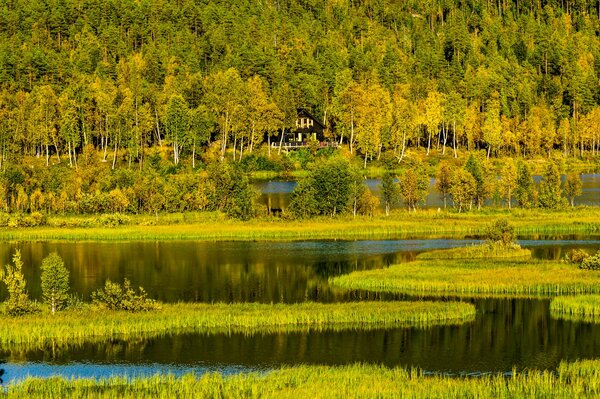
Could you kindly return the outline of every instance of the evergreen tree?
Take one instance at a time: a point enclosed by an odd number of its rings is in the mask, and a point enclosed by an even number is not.
[[[446,162],[441,162],[437,172],[436,177],[435,187],[439,192],[444,204],[444,210],[447,206],[447,198],[449,194],[449,190],[451,186],[452,171],[450,165]]]
[[[479,211],[484,201],[489,197],[490,191],[490,185],[487,179],[490,178],[485,176],[482,166],[479,160],[472,154],[471,154],[469,158],[465,164],[464,169],[472,175],[474,179],[476,184],[476,188],[474,200]]]

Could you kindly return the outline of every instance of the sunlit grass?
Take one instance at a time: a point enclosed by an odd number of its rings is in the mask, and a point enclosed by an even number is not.
[[[372,218],[345,216],[337,218],[319,218],[308,220],[289,220],[278,218],[260,218],[244,222],[229,219],[218,213],[164,214],[157,219],[152,215],[130,216],[130,224],[116,227],[95,227],[93,217],[73,216],[49,217],[49,226],[32,228],[0,228],[0,240],[171,240],[175,239],[208,240],[220,239],[235,240],[316,239],[395,238],[429,235],[449,235],[482,234],[493,221],[500,218],[508,218],[518,234],[555,234],[600,233],[600,208],[579,208],[563,211],[486,209],[480,212],[464,213],[424,210],[412,214],[398,209],[388,217],[380,215]]]
[[[475,245],[448,249],[434,250],[425,252],[418,255],[417,259],[423,260],[428,259],[488,259],[492,258],[496,259],[505,258],[531,258],[531,251],[523,248],[517,245],[507,246],[496,244],[487,243],[482,245]]]
[[[509,377],[498,375],[488,375],[477,378],[457,378],[446,376],[429,376],[416,369],[388,368],[383,366],[359,364],[335,367],[321,366],[309,366],[287,367],[264,373],[257,372],[227,376],[216,373],[210,373],[200,376],[189,374],[179,378],[172,376],[158,376],[128,380],[124,378],[113,378],[106,380],[68,380],[61,378],[43,379],[31,378],[7,388],[10,398],[71,398],[75,397],[96,398],[186,398],[190,397],[207,398],[372,398],[586,398],[598,397],[600,393],[600,360],[586,360],[572,363],[562,363],[556,373],[550,371],[515,373]]]
[[[330,279],[331,284],[337,287],[349,289],[408,294],[446,296],[517,296],[521,297],[542,296],[551,296],[567,294],[600,293],[600,272],[582,270],[574,265],[552,261],[491,259],[468,260],[422,260],[396,265],[383,269],[356,272]]]
[[[578,295],[576,296],[565,296],[554,298],[549,306],[553,317],[576,321],[580,321],[600,323],[600,295]]]
[[[118,337],[123,338],[189,332],[204,332],[208,333],[237,332],[248,334],[260,332],[276,332],[296,330],[357,329],[383,328],[392,326],[423,327],[439,324],[458,324],[474,320],[476,310],[472,304],[456,302],[422,302],[355,302],[340,304],[303,303],[299,304],[260,304],[250,303],[228,304],[161,304],[158,310],[134,313],[102,310],[90,305],[85,305],[80,309],[62,311],[54,315],[41,313],[20,317],[0,316],[0,345],[12,346],[42,347],[50,343],[54,345],[66,345]]]

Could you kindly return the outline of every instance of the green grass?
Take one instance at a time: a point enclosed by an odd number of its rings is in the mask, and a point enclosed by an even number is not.
[[[580,295],[576,296],[565,296],[554,298],[549,306],[553,317],[558,318],[576,321],[580,321],[600,323],[600,295]]]
[[[337,304],[303,303],[299,304],[257,304],[253,303],[233,304],[162,304],[158,310],[135,313],[102,310],[90,305],[83,305],[81,309],[67,310],[54,315],[41,313],[20,317],[0,316],[0,344],[4,347],[43,347],[47,345],[67,345],[113,338],[147,337],[173,333],[190,332],[215,333],[238,332],[247,334],[296,330],[365,329],[398,326],[423,327],[439,324],[458,324],[474,320],[476,310],[472,304],[456,302],[423,302],[360,302]]]
[[[434,250],[419,254],[416,258],[421,260],[446,259],[488,259],[492,258],[496,259],[503,258],[531,258],[531,251],[527,249],[522,248],[516,244],[508,247],[500,245],[487,243],[483,245],[475,245],[471,246],[454,248],[450,249]]]
[[[600,233],[600,208],[580,208],[562,211],[486,209],[480,212],[462,213],[427,210],[410,213],[398,209],[389,216],[361,217],[344,216],[337,218],[320,218],[309,220],[288,220],[277,218],[260,218],[245,222],[228,219],[222,215],[214,213],[160,214],[158,220],[153,216],[145,215],[130,216],[130,224],[116,227],[102,227],[94,224],[97,217],[67,216],[48,218],[49,226],[26,228],[0,228],[0,240],[175,240],[179,239],[200,240],[231,240],[350,239],[395,238],[421,236],[441,236],[475,234],[483,234],[490,223],[499,218],[508,218],[518,234],[551,234]]]
[[[600,293],[600,272],[582,270],[574,265],[553,261],[491,259],[471,260],[422,260],[396,265],[383,269],[356,272],[330,279],[332,285],[341,288],[382,292],[425,295],[474,297],[487,296],[515,296],[519,297],[550,296],[569,294]]]
[[[303,366],[284,368],[265,373],[254,373],[226,376],[216,373],[211,373],[198,377],[191,374],[179,378],[172,376],[158,376],[129,380],[122,378],[113,378],[106,380],[68,380],[61,378],[42,379],[32,378],[8,387],[8,396],[12,398],[101,398],[106,399],[121,398],[298,398],[451,398],[592,398],[600,396],[600,362],[594,359],[560,364],[557,374],[547,371],[542,372],[516,373],[507,378],[499,375],[490,375],[477,378],[454,378],[446,376],[426,376],[419,370],[359,364],[335,367],[321,366]]]

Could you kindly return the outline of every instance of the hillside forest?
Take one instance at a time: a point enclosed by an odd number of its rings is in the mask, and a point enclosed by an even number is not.
[[[63,211],[85,209],[85,198],[136,189],[127,200],[113,201],[115,209],[166,210],[167,186],[192,196],[183,202],[191,205],[194,189],[219,168],[236,171],[237,166],[210,166],[226,159],[232,164],[245,164],[242,170],[278,167],[299,157],[282,160],[276,141],[284,129],[295,129],[297,108],[307,109],[324,124],[326,137],[366,166],[387,159],[402,162],[411,150],[451,158],[461,153],[482,153],[486,159],[550,157],[596,159],[600,145],[600,1],[452,0],[401,1],[395,0],[164,1],[102,0],[12,0],[0,4],[0,158],[3,207],[11,211],[34,211],[52,206]],[[155,197],[142,191],[157,191]]]

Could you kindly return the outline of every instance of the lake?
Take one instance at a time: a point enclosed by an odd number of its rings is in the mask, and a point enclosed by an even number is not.
[[[268,369],[282,365],[311,364],[335,365],[362,362],[423,368],[428,371],[458,374],[468,372],[508,372],[513,369],[554,369],[561,360],[600,357],[600,326],[551,319],[548,299],[474,299],[478,312],[475,322],[460,326],[447,326],[422,329],[398,328],[364,331],[297,332],[270,334],[178,334],[149,339],[114,340],[50,351],[9,351],[0,349],[0,361],[5,361],[5,382],[21,379],[28,375],[44,376],[57,375],[101,378],[112,375],[134,376],[169,373],[178,375],[192,371],[198,374],[214,371],[233,373]],[[413,260],[417,253],[433,249],[460,246],[479,242],[475,237],[427,240],[247,242],[198,242],[192,241],[99,243],[31,242],[0,244],[0,256],[5,264],[16,247],[22,249],[31,296],[39,297],[39,266],[42,258],[52,251],[58,251],[71,271],[73,289],[86,298],[108,278],[119,280],[127,276],[135,285],[143,285],[152,297],[166,301],[238,302],[243,301],[271,302],[336,301],[395,299],[420,300],[420,298],[340,291],[327,286],[328,277],[356,270],[386,267],[390,264]],[[531,236],[521,238],[521,244],[532,249],[537,258],[561,258],[568,249],[582,247],[592,250],[600,249],[600,236],[563,236],[552,238]]]

